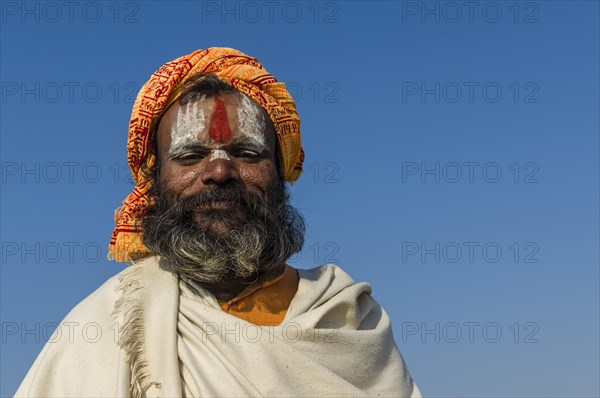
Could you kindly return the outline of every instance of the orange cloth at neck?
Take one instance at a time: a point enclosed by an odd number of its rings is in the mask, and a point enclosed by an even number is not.
[[[258,281],[246,287],[235,297],[228,301],[224,301],[218,300],[219,304],[224,311],[239,318],[260,326],[275,326],[280,324],[284,319],[290,304],[297,291],[299,280],[298,272],[293,267],[286,265],[284,272],[274,278],[269,274],[260,276]]]

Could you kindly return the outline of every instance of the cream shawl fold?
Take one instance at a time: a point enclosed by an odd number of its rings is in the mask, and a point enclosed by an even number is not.
[[[213,396],[354,397],[379,396],[420,397],[420,392],[412,380],[394,341],[388,316],[370,295],[371,289],[367,283],[354,283],[348,275],[335,265],[325,265],[309,270],[299,270],[299,286],[283,323],[276,326],[257,326],[223,312],[214,296],[198,285],[180,280],[160,266],[161,258],[154,256],[135,264],[109,280],[72,310],[59,326],[38,357],[15,395],[19,397],[170,397]]]

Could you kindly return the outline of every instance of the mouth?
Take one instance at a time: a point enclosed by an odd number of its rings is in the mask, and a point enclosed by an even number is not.
[[[236,202],[232,200],[215,200],[205,206],[203,206],[207,209],[225,210],[229,210],[237,206]]]

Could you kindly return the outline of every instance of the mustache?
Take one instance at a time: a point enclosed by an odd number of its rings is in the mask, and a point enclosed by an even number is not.
[[[206,207],[222,201],[228,201],[233,202],[243,207],[250,208],[255,208],[261,205],[268,205],[268,201],[264,199],[258,194],[233,188],[213,188],[213,189],[201,191],[181,199],[177,204],[179,206],[184,210],[189,211],[193,211],[199,208]]]
[[[179,220],[180,223],[184,220],[191,220],[195,213],[199,213],[206,216],[227,215],[230,213],[236,213],[240,210],[247,214],[254,214],[262,218],[266,216],[268,211],[272,211],[277,205],[279,195],[268,195],[268,197],[263,197],[257,193],[246,191],[231,187],[222,187],[203,190],[180,199],[174,203],[168,203],[167,200],[168,195],[159,195],[156,199],[155,208],[159,214],[163,214],[161,218],[166,219]],[[211,206],[223,201],[235,203],[233,209],[225,210],[212,208]]]

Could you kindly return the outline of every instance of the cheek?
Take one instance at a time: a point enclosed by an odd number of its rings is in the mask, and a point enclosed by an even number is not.
[[[262,162],[255,164],[247,164],[240,167],[240,178],[246,183],[252,185],[258,186],[262,188],[266,188],[273,183],[276,175],[275,168],[272,162]]]
[[[179,175],[179,181],[183,186],[187,186],[191,184],[197,177],[199,171],[193,170],[192,171],[188,171],[184,173]]]
[[[174,168],[169,167],[165,167],[161,172],[161,180],[165,182],[165,187],[169,190],[178,195],[189,186],[193,184],[196,179],[197,179],[199,174],[199,170],[195,169],[183,172]]]

